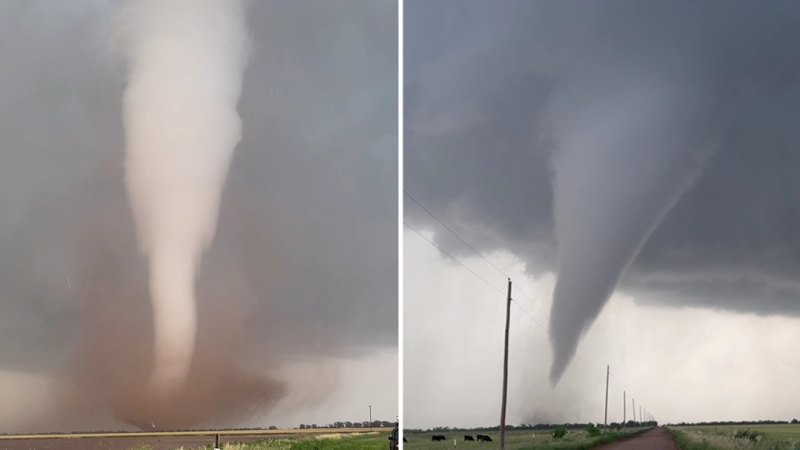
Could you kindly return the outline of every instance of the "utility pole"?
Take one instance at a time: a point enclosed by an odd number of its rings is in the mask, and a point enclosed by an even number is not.
[[[500,431],[499,435],[500,445],[500,450],[504,450],[505,438],[505,427],[507,395],[508,360],[509,344],[510,312],[512,283],[510,278],[508,278],[508,284],[507,305],[505,329],[504,359],[502,393],[502,402],[500,422]]]
[[[632,402],[633,412],[632,410],[633,416],[633,420],[635,424],[636,421],[636,411],[635,400],[636,399],[632,398]]]
[[[372,431],[373,424],[372,419],[372,414],[371,410],[372,406],[370,404],[369,406],[369,421],[370,431]]]
[[[623,418],[622,425],[624,428],[626,421],[626,392],[624,389],[623,394]]]
[[[605,403],[605,407],[604,424],[604,428],[607,428],[607,421],[608,399],[608,393],[609,381],[610,369],[610,365],[607,365],[607,375],[606,382]]]

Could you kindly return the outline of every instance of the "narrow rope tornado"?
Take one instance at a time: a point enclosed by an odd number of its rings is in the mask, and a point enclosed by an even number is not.
[[[220,198],[234,149],[241,138],[241,122],[236,109],[247,59],[248,41],[243,6],[238,0],[137,0],[125,6],[117,24],[124,39],[128,74],[122,108],[126,145],[125,173],[128,196],[136,224],[139,243],[149,262],[149,291],[152,304],[154,337],[153,364],[149,388],[158,393],[174,392],[182,387],[190,371],[196,336],[197,318],[195,294],[196,273],[202,254],[212,242],[216,226]]]

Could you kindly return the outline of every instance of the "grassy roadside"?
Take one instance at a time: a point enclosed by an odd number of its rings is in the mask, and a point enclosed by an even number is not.
[[[565,443],[565,445],[561,445],[555,444],[551,446],[535,447],[531,447],[537,450],[588,450],[596,447],[602,445],[626,439],[634,437],[649,430],[650,429],[645,429],[632,432],[609,432],[585,442]]]
[[[683,450],[727,450],[731,449],[762,450],[791,450],[800,449],[800,425],[761,425],[745,426],[739,425],[705,426],[693,426],[668,429],[678,445]]]
[[[684,432],[671,428],[667,428],[667,429],[681,450],[723,450],[720,448],[712,445],[708,440],[704,439],[698,442],[698,441],[690,439]]]

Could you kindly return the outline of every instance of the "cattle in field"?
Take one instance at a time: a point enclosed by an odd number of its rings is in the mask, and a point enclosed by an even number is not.
[[[464,441],[474,441],[475,439],[470,435],[465,435],[464,437]]]
[[[409,442],[408,441],[406,437],[403,437],[403,442],[405,443]]]
[[[487,435],[483,435],[479,434],[478,436],[477,434],[477,441],[489,442],[493,442],[492,441],[491,437]]]
[[[432,441],[442,441],[446,440],[446,437],[443,435],[432,435]]]

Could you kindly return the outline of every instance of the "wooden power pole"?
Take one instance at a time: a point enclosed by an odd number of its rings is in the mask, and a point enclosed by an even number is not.
[[[605,406],[604,423],[604,427],[608,428],[607,427],[608,423],[607,422],[608,400],[608,391],[609,383],[610,369],[610,365],[607,365],[607,376],[606,381],[605,402]]]
[[[502,395],[499,438],[500,444],[499,449],[504,450],[505,440],[505,423],[506,415],[507,393],[508,363],[509,341],[510,317],[511,295],[512,283],[510,278],[508,278],[508,286],[507,305],[505,329],[504,357],[503,374]]]
[[[624,389],[623,394],[623,418],[622,425],[624,428],[626,421],[626,392]]]

